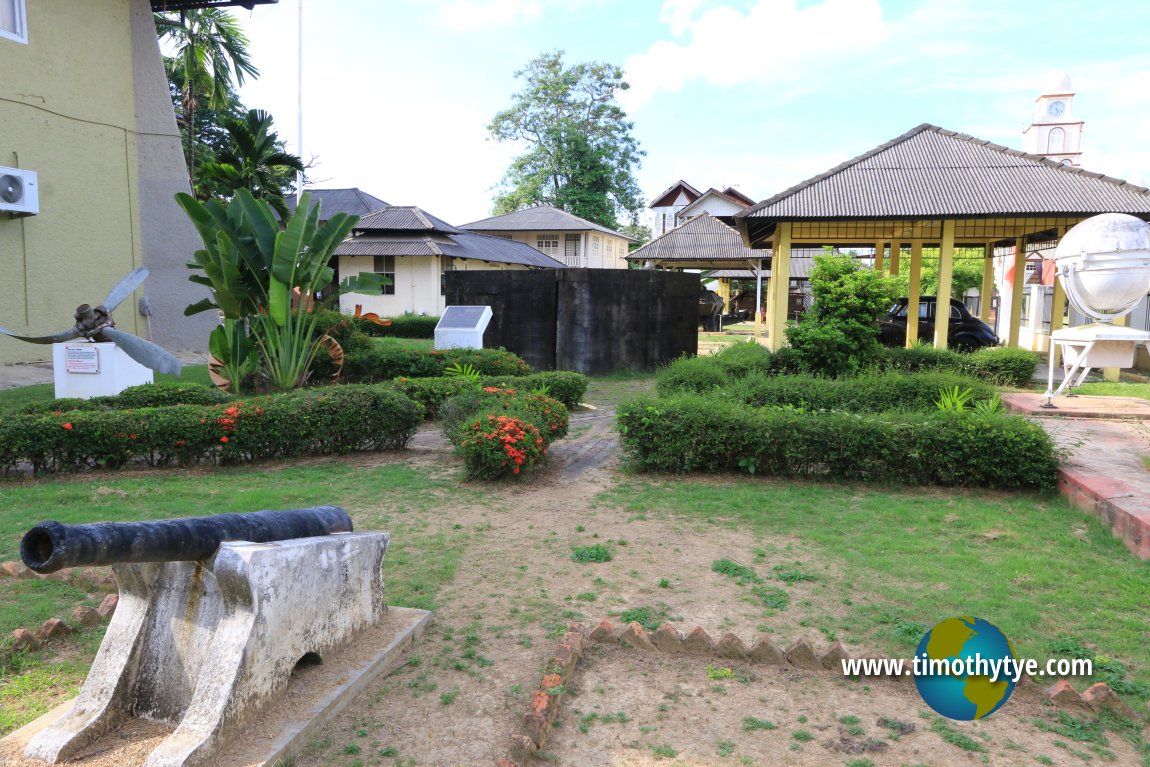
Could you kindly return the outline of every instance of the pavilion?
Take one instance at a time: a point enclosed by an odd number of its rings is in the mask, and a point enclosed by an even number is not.
[[[992,292],[994,250],[1012,253],[1014,268],[1005,345],[1019,346],[1025,262],[1028,251],[1057,240],[1072,226],[1091,215],[1110,212],[1125,213],[1150,221],[1150,189],[923,123],[889,142],[784,191],[734,216],[745,246],[764,252],[772,273],[767,292],[766,320],[770,349],[783,347],[792,249],[827,246],[875,248],[875,268],[898,275],[904,250],[909,249],[910,307],[919,304],[919,278],[923,247],[939,248],[938,306],[949,306],[955,247],[984,248],[983,297]],[[1061,327],[1066,295],[1056,280],[1051,331]],[[950,314],[940,311],[935,324],[934,346],[946,348]],[[908,312],[907,346],[918,341],[918,315]],[[990,302],[983,300],[979,312],[986,320]]]

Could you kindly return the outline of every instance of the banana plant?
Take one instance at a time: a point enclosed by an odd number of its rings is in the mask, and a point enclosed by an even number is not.
[[[209,201],[202,203],[184,192],[175,197],[197,229],[204,244],[187,267],[200,272],[189,279],[210,289],[212,296],[186,308],[185,315],[211,310],[221,311],[226,323],[212,333],[217,347],[229,356],[221,359],[230,377],[252,368],[251,355],[257,353],[259,368],[274,388],[293,389],[303,385],[323,339],[316,332],[318,317],[312,310],[314,293],[330,284],[335,273],[329,265],[333,252],[358,221],[358,217],[339,212],[320,225],[320,203],[310,205],[310,193],[303,193],[295,212],[280,227],[268,202],[255,199],[248,190],[240,188],[230,202]],[[343,280],[333,293],[353,292],[378,295],[388,282],[382,275],[363,273]]]

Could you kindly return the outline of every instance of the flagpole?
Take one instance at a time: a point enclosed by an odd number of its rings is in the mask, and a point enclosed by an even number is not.
[[[297,83],[298,104],[297,147],[301,163],[304,163],[303,134],[303,0],[298,1],[298,60]],[[303,192],[304,180],[304,173],[302,169],[297,176],[297,187],[296,196],[298,205]]]

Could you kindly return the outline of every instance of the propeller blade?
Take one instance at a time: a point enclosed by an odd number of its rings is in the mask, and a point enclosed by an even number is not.
[[[111,328],[107,328],[102,331],[101,336],[114,343],[130,357],[142,365],[157,372],[170,374],[179,375],[182,365],[178,359],[164,349],[149,341],[134,335]]]
[[[81,335],[73,328],[48,336],[36,337],[29,337],[16,334],[0,326],[0,333],[22,341],[39,344],[50,344],[64,342],[81,337]]]
[[[134,292],[147,278],[149,274],[147,268],[141,267],[135,269],[127,275],[115,286],[110,291],[103,304],[110,313],[126,298]]]

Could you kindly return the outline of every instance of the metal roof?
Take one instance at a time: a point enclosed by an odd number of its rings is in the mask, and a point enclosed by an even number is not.
[[[313,205],[317,200],[322,202],[321,216],[326,220],[336,213],[343,213],[362,216],[389,206],[386,202],[357,188],[342,188],[340,189],[305,189],[304,191],[310,193]],[[289,211],[295,212],[297,201],[294,195],[286,199]]]
[[[504,238],[463,231],[414,206],[391,206],[364,217],[353,231],[334,251],[335,256],[438,256],[519,265],[535,268],[566,268],[565,264],[544,254],[528,244]]]
[[[239,6],[251,10],[255,5],[275,4],[280,0],[151,0],[151,7],[154,12],[176,11],[192,9],[219,7]]]
[[[680,179],[662,192],[654,198],[649,207],[664,207],[659,203],[663,203],[668,196],[677,189],[681,189],[686,192],[691,201],[698,198],[702,193],[684,180]],[[673,200],[677,199],[677,195],[672,200],[666,202],[667,206],[673,204]]]
[[[504,215],[489,218],[462,225],[461,229],[482,232],[526,232],[595,231],[623,238],[633,242],[637,240],[629,236],[602,226],[552,206],[535,206]]]
[[[738,231],[707,213],[702,213],[637,249],[626,256],[627,261],[657,261],[661,262],[684,261],[696,262],[703,261],[756,261],[767,256],[767,252],[746,247]]]
[[[390,206],[362,217],[355,227],[355,231],[421,231],[447,233],[457,233],[461,230],[426,212],[415,206]]]
[[[1150,190],[1105,175],[1063,165],[1056,162],[925,123],[895,139],[755,205],[751,210],[736,214],[736,218],[781,220],[988,216],[999,215],[1088,214],[1107,212],[1150,213]]]

